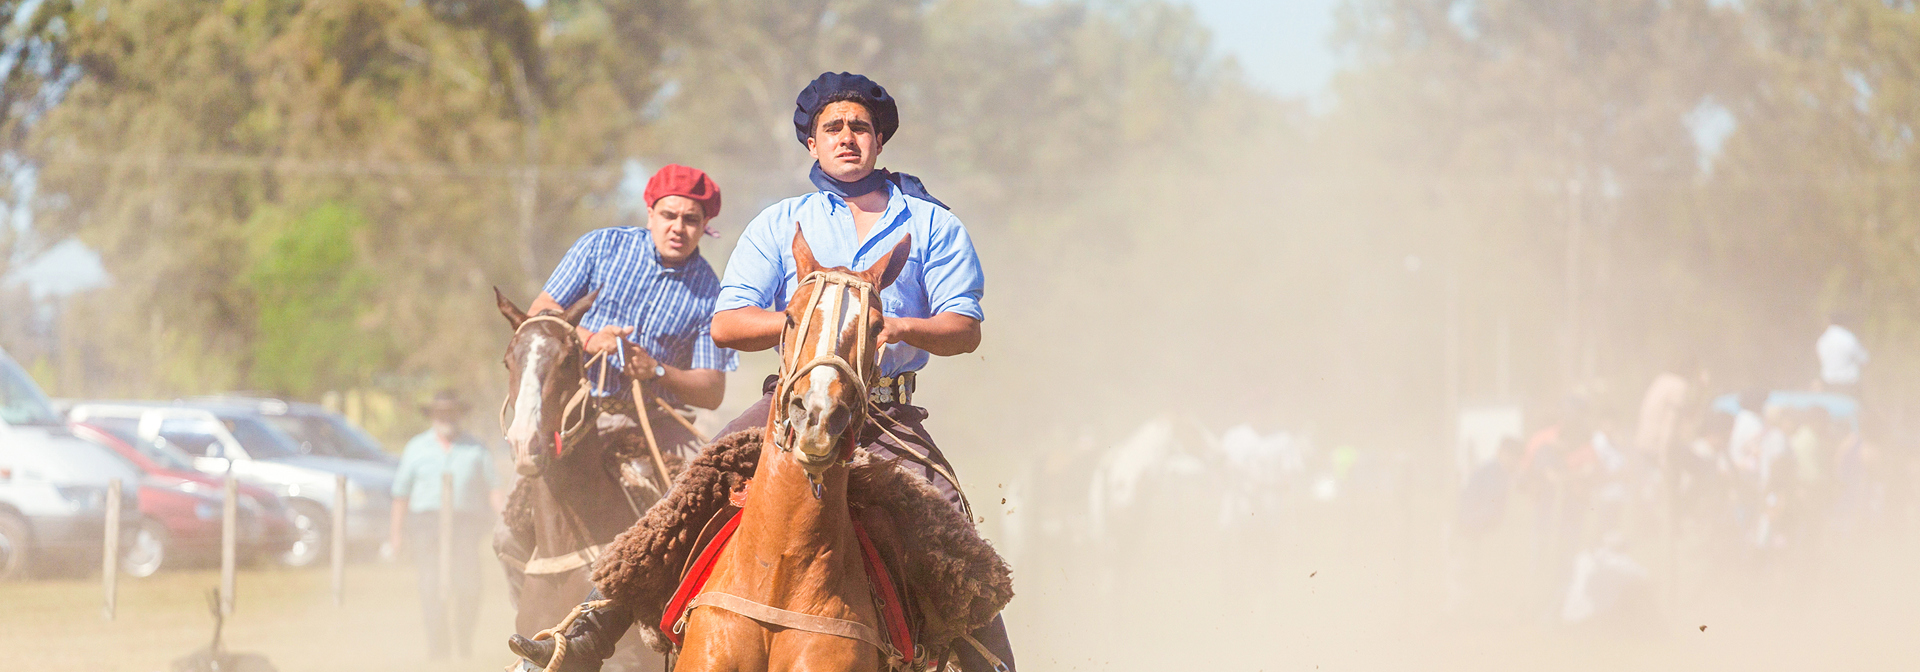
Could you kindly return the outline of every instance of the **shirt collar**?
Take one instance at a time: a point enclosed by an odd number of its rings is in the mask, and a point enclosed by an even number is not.
[[[907,209],[907,204],[903,193],[889,181],[884,186],[888,193],[887,206],[866,239],[857,241],[858,248],[852,258],[855,264],[879,241],[887,237]],[[844,198],[821,189],[818,193],[826,198],[832,207],[850,209]]]

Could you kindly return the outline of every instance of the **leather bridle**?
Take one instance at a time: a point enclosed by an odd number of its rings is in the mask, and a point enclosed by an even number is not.
[[[878,295],[875,284],[849,272],[823,270],[811,273],[799,282],[799,286],[817,285],[797,324],[789,322],[781,341],[786,342],[786,332],[794,335],[794,351],[798,349],[811,328],[821,300],[831,289],[842,288],[859,297],[859,327],[856,336],[854,359],[850,362],[839,354],[843,332],[837,328],[821,334],[819,338],[830,338],[821,355],[796,365],[799,352],[786,352],[782,362],[782,369],[774,396],[774,445],[784,452],[792,450],[797,429],[793,427],[789,411],[794,383],[817,368],[828,367],[836,370],[855,387],[855,401],[849,410],[854,416],[843,436],[845,442],[838,457],[843,462],[851,459],[854,439],[866,417],[868,389],[871,385],[875,368],[872,362],[870,338],[873,317],[871,310]],[[815,476],[813,469],[807,468],[810,480]],[[808,461],[801,459],[804,468]]]
[[[561,429],[555,433],[552,458],[564,458],[593,425],[595,410],[590,401],[591,386],[585,376],[583,367],[580,383],[564,405],[561,417]],[[562,318],[550,315],[536,315],[526,319],[515,330],[514,339],[518,340],[527,326],[539,322],[553,322],[563,327],[575,352],[585,351],[573,324]],[[504,436],[509,427],[508,414],[514,397],[510,396],[504,399],[500,415],[500,424]],[[543,466],[548,458],[541,450],[533,453],[536,465]],[[588,367],[594,362],[605,358],[602,352],[594,356],[593,361],[586,362]],[[523,370],[520,375],[538,375]]]

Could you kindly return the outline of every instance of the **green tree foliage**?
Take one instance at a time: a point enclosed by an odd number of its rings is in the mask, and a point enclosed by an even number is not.
[[[9,136],[40,171],[39,230],[79,237],[101,251],[118,284],[65,307],[99,394],[169,394],[258,385],[303,396],[346,386],[490,385],[503,332],[486,289],[496,284],[524,302],[578,234],[621,221],[623,166],[682,162],[712,171],[728,193],[719,228],[732,235],[763,205],[806,189],[806,155],[791,130],[792,94],[821,71],[864,71],[900,99],[904,125],[881,164],[920,175],[970,225],[992,276],[988,341],[979,356],[942,363],[953,388],[1004,391],[965,427],[1058,423],[1058,395],[1074,394],[1083,420],[1130,419],[1170,404],[1298,420],[1350,412],[1353,425],[1428,432],[1444,420],[1436,400],[1515,395],[1546,403],[1579,386],[1633,394],[1650,371],[1704,355],[1730,385],[1797,385],[1811,377],[1811,342],[1829,311],[1860,313],[1885,386],[1920,365],[1892,347],[1920,333],[1912,119],[1920,28],[1910,7],[1871,0],[1529,2],[1521,0],[1348,0],[1338,38],[1347,63],[1319,108],[1250,91],[1183,5],[1147,0],[824,0],[777,3],[742,0],[230,0],[213,4],[147,0],[46,1],[31,20],[8,23],[5,54],[37,54],[0,81]],[[1699,124],[1723,112],[1733,123],[1725,144],[1703,153]],[[722,238],[704,251],[717,265],[732,247]]]
[[[249,374],[252,388],[311,398],[329,390],[345,389],[364,381],[389,359],[383,333],[366,330],[362,325],[367,307],[379,286],[374,276],[362,263],[360,234],[367,226],[361,214],[343,204],[327,203],[295,215],[276,208],[257,209],[246,227],[253,244],[250,267],[244,277],[257,306]]]
[[[29,149],[41,166],[43,203],[36,226],[52,235],[74,233],[101,251],[120,282],[72,311],[91,328],[121,342],[97,353],[114,393],[165,394],[219,389],[259,380],[279,380],[289,391],[314,388],[251,372],[262,298],[248,274],[249,252],[261,244],[247,225],[265,211],[299,212],[326,203],[350,204],[366,221],[360,264],[381,281],[354,328],[421,345],[339,374],[471,379],[496,345],[485,301],[467,301],[495,283],[524,293],[564,247],[572,234],[612,220],[606,194],[619,175],[607,167],[638,151],[639,107],[655,84],[640,74],[653,69],[660,42],[650,36],[648,3],[552,2],[536,17],[523,3],[420,3],[380,0],[190,3],[130,0],[70,6],[56,18],[65,26],[63,45],[85,74],[33,133]],[[528,26],[544,28],[530,52]],[[289,343],[310,342],[311,335],[285,337]]]

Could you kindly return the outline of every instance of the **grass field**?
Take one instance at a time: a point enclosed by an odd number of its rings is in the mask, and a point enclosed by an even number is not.
[[[513,622],[500,575],[487,564],[473,659],[433,663],[426,658],[415,573],[411,564],[363,563],[348,567],[345,605],[334,607],[330,594],[330,574],[327,570],[244,569],[237,578],[235,611],[224,630],[227,651],[262,653],[282,672],[421,670],[425,671],[500,670],[512,660],[503,641]],[[116,620],[106,622],[102,617],[103,592],[98,578],[0,583],[0,661],[8,669],[51,671],[144,672],[167,670],[173,660],[209,644],[214,622],[207,607],[207,592],[219,584],[217,569],[162,572],[148,579],[121,579]]]

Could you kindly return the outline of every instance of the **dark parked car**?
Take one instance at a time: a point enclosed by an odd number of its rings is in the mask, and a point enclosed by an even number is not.
[[[102,424],[75,423],[70,426],[75,435],[111,449],[143,473],[139,497],[141,518],[135,522],[135,534],[123,553],[122,570],[136,577],[150,576],[164,567],[217,558],[220,550],[224,479],[195,470],[188,455],[140,438],[128,427],[116,429]],[[271,491],[254,485],[238,484],[236,551],[244,563],[285,553],[300,536],[284,502]]]

